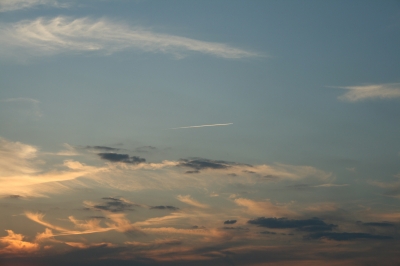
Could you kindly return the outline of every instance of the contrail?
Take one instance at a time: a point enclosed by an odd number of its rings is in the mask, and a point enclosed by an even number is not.
[[[228,123],[224,124],[216,124],[206,125],[190,126],[185,127],[171,128],[172,129],[178,129],[193,128],[209,127],[220,126],[226,126],[234,124],[232,123]]]

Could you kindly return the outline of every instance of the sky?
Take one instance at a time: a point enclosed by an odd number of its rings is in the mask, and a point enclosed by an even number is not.
[[[101,265],[397,265],[400,260],[400,63],[400,1],[349,1],[237,1],[70,0],[0,0],[0,266]]]

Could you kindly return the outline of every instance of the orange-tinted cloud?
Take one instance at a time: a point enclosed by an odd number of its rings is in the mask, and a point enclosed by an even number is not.
[[[239,206],[241,206],[246,208],[248,213],[258,216],[277,217],[288,217],[295,216],[298,214],[297,213],[289,209],[287,205],[276,205],[272,203],[269,201],[256,201],[248,199],[242,198],[238,198],[233,201]]]
[[[21,234],[16,234],[11,230],[7,230],[5,231],[9,234],[8,235],[0,238],[0,243],[4,246],[0,248],[0,254],[13,254],[17,255],[20,254],[33,253],[39,250],[40,248],[39,244],[25,241],[24,240],[25,237]]]

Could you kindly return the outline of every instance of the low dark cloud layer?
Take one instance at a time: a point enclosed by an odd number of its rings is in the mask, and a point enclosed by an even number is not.
[[[395,227],[396,225],[392,223],[388,222],[370,222],[364,223],[360,221],[358,221],[357,224],[365,226],[382,227]]]
[[[232,227],[226,226],[224,227],[223,228],[223,229],[228,230],[237,230],[241,231],[246,230],[244,231],[249,231],[249,229],[244,227],[239,227],[241,226],[237,227]]]
[[[112,197],[103,197],[105,198],[101,198],[106,202],[103,204],[98,204],[93,206],[93,208],[97,210],[101,210],[113,212],[121,212],[134,210],[133,207],[139,205],[127,202],[124,200]]]
[[[151,209],[166,210],[179,210],[179,208],[177,207],[166,205],[168,206],[161,205],[159,206],[153,206],[149,208]]]
[[[109,153],[98,153],[98,154],[102,159],[107,160],[113,162],[120,162],[133,164],[137,164],[142,163],[146,161],[145,159],[137,156],[130,156],[127,154]]]
[[[193,174],[200,173],[200,171],[196,170],[191,170],[189,171],[184,172],[187,174]]]
[[[389,236],[379,235],[374,235],[367,233],[358,233],[338,232],[317,232],[309,235],[307,238],[312,239],[324,239],[322,238],[338,241],[346,241],[360,239],[383,240],[388,240],[393,238]]]
[[[231,167],[234,165],[242,165],[234,162],[229,162],[221,160],[213,160],[202,158],[190,158],[188,159],[181,159],[179,164],[178,166],[188,167],[197,170],[197,171],[205,169],[226,169]],[[246,165],[249,166],[251,165]]]
[[[9,195],[4,198],[15,199],[19,199],[23,197],[24,196],[18,195]]]
[[[276,235],[276,233],[271,231],[264,231],[260,232],[260,234]]]
[[[150,145],[146,146],[143,146],[135,148],[135,150],[133,151],[141,153],[146,153],[157,150],[157,148],[153,146],[149,146]]]
[[[89,149],[100,150],[104,151],[115,152],[120,150],[119,148],[115,148],[106,146],[87,146],[84,148]]]
[[[261,217],[248,221],[249,224],[257,225],[263,227],[279,229],[287,229],[291,228],[309,232],[324,231],[330,231],[337,226],[332,224],[328,224],[324,222],[324,221],[320,219],[315,217],[311,219],[300,220],[283,218],[270,218]]]
[[[228,220],[224,221],[224,224],[234,224],[238,221],[236,220]]]

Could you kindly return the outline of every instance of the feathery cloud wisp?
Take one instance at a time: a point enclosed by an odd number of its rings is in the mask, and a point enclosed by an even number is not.
[[[184,57],[187,52],[195,52],[212,55],[217,57],[237,59],[238,58],[260,56],[256,53],[232,47],[223,43],[207,42],[179,36],[158,33],[138,27],[132,27],[126,24],[112,21],[105,19],[98,19],[80,18],[76,19],[60,16],[52,19],[38,18],[35,20],[0,25],[0,55],[8,55],[10,51],[17,52],[24,52],[27,56],[60,54],[66,52],[85,52],[96,51],[108,55],[118,51],[129,49],[134,49],[147,52],[171,54],[179,58]]]
[[[18,10],[31,8],[37,6],[41,5],[41,6],[62,7],[67,7],[67,4],[62,4],[54,0],[0,0],[0,12],[5,12]]]
[[[30,115],[33,115],[41,118],[42,114],[39,107],[40,101],[30,98],[25,98],[19,97],[21,98],[12,98],[4,99],[0,100],[0,102],[13,103],[18,104],[18,103],[26,105],[27,104],[29,109],[26,113]],[[0,42],[1,44],[1,40],[0,38]]]
[[[383,99],[400,98],[400,83],[395,83],[391,84],[381,84],[369,85],[357,86],[337,87],[334,88],[341,88],[349,91],[338,97],[338,99],[346,101],[354,102],[363,100],[370,99],[378,98]]]

